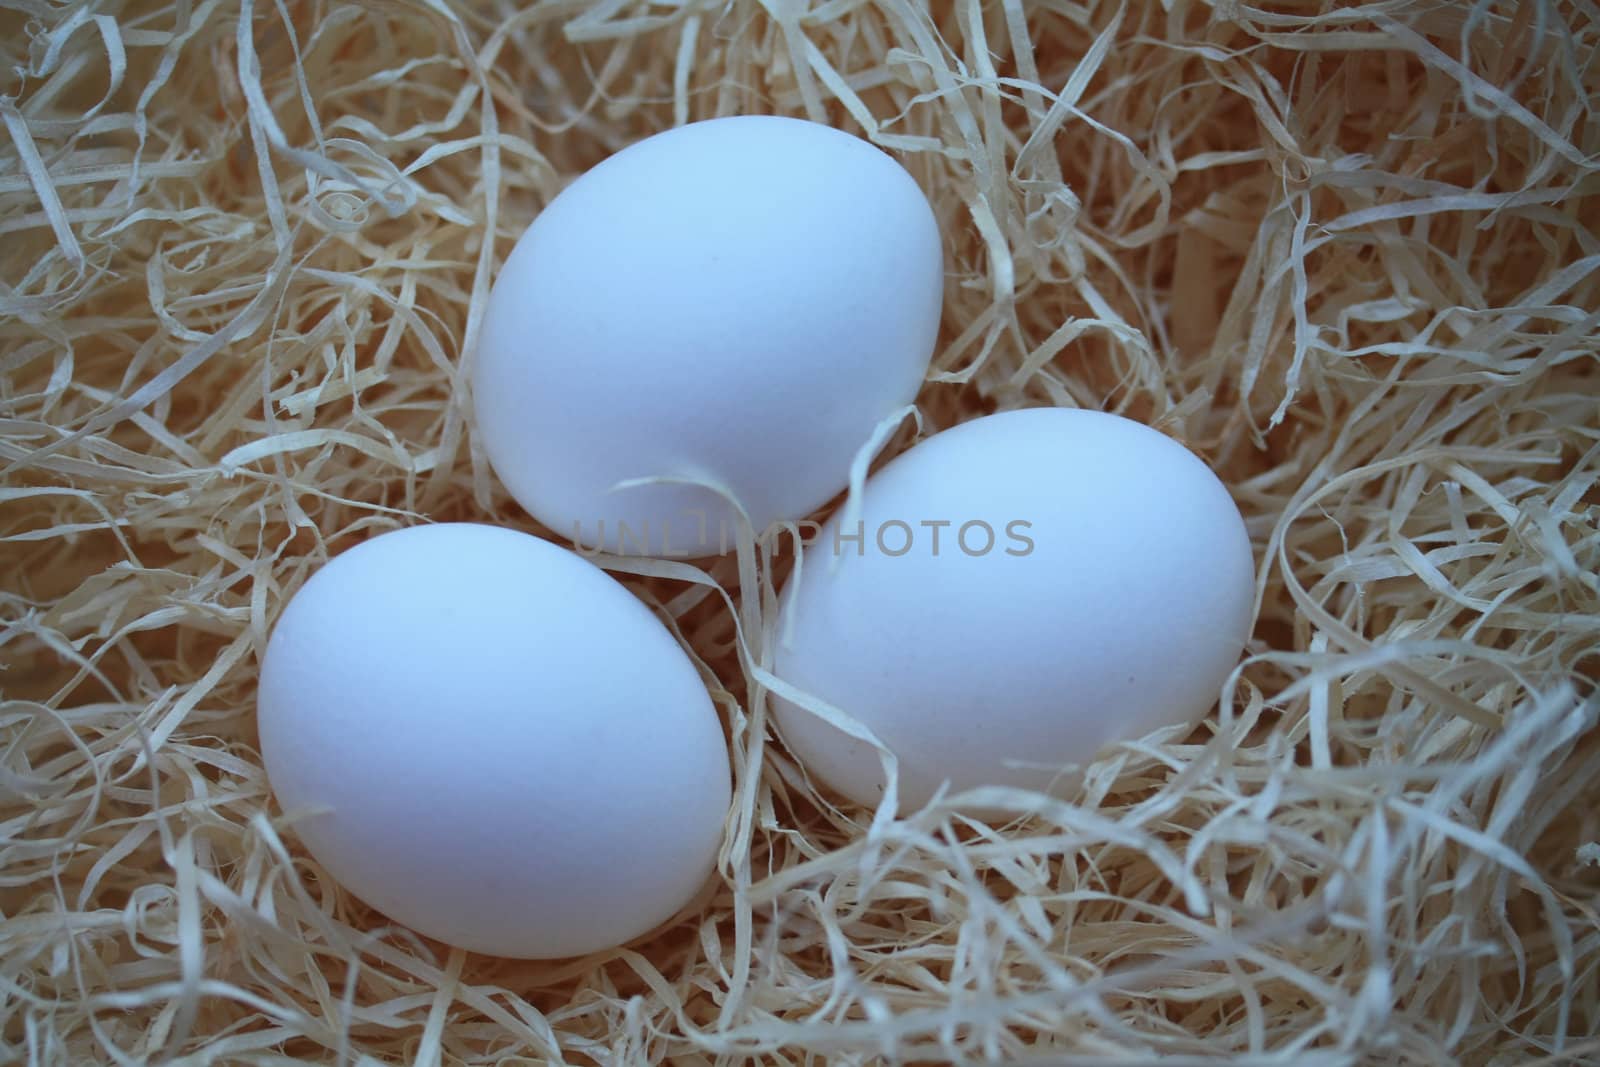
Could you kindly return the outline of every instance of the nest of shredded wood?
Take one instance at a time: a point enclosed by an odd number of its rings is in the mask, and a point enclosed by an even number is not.
[[[1558,1063],[1600,1058],[1600,651],[1600,114],[1600,14],[1591,2],[1228,2],[572,0],[533,4],[9,0],[0,16],[0,311],[4,707],[0,751],[0,1062],[502,1064],[1005,1062]],[[379,531],[429,520],[487,520],[539,532],[496,483],[475,440],[466,369],[496,263],[562,184],[625,143],[683,120],[758,111],[808,116],[865,134],[900,157],[931,196],[948,242],[944,334],[920,402],[928,432],[985,410],[1042,403],[1111,409],[1151,422],[1204,454],[1234,490],[1258,550],[1260,604],[1250,653],[1217,712],[1191,734],[1129,744],[1096,762],[1075,802],[999,829],[968,820],[955,804],[879,822],[818,797],[772,738],[744,650],[758,660],[773,579],[750,558],[622,577],[669,617],[706,671],[728,730],[737,786],[717,879],[699,913],[630,948],[555,964],[470,957],[395,928],[332,884],[279,822],[257,755],[253,692],[264,641],[284,601],[328,556]]]

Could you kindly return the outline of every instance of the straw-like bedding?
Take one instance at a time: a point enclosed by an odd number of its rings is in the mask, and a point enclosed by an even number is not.
[[[640,1064],[930,1062],[1400,1064],[1600,1063],[1600,492],[1600,13],[1592,2],[865,0],[268,3],[5,0],[0,18],[0,1001],[0,1063]],[[745,665],[770,635],[774,568],[755,557],[613,571],[671,620],[704,671],[728,731],[736,788],[717,877],[693,912],[654,938],[588,959],[534,964],[463,954],[391,926],[319,873],[273,803],[256,748],[255,675],[276,612],[324,559],[383,530],[426,521],[483,520],[542,533],[497,484],[474,435],[469,362],[491,280],[521,228],[571,179],[618,147],[675,123],[737,112],[806,115],[867,136],[902,159],[931,198],[947,241],[943,335],[919,402],[927,433],[988,410],[1043,404],[1103,408],[1146,420],[1204,455],[1234,492],[1257,549],[1259,610],[1246,662],[1200,728],[1107,752],[1072,801],[1000,829],[947,804],[892,822],[818,795],[774,739]]]

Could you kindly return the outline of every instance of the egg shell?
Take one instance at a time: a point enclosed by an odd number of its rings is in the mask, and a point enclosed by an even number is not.
[[[691,482],[708,482],[738,499],[756,533],[779,520],[803,518],[845,487],[852,458],[882,420],[912,402],[926,371],[939,326],[943,276],[938,224],[916,182],[894,159],[862,139],[820,124],[771,116],[739,116],[689,124],[647,138],[606,159],[568,186],[538,215],[514,248],[495,282],[474,356],[474,398],[481,441],[496,473],[523,507],[557,535],[585,546],[661,556],[703,556],[731,550],[739,522],[721,494]],[[618,484],[648,477],[668,480],[621,490]]]
[[[662,623],[619,583],[574,553],[527,534],[477,524],[439,524],[385,533],[339,555],[306,581],[280,615],[265,653],[260,679],[259,730],[267,776],[294,833],[337,882],[388,916],[431,937],[475,951],[510,957],[561,957],[597,951],[645,933],[683,908],[710,877],[731,790],[725,740],[700,674]]]
[[[1215,702],[1249,635],[1253,601],[1253,560],[1247,529],[1226,489],[1202,461],[1176,441],[1127,418],[1081,410],[1027,409],[982,417],[934,435],[887,464],[864,485],[859,526],[843,527],[840,513],[826,523],[782,594],[776,674],[866,725],[899,759],[901,811],[923,805],[944,782],[956,791],[987,784],[1067,793],[1077,784],[1074,773],[1110,743],[1200,718]],[[778,699],[775,710],[782,737],[813,777],[862,805],[876,806],[883,795],[884,777],[877,751],[796,705]]]

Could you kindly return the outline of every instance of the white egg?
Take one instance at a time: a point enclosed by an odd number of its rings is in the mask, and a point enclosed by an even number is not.
[[[865,724],[898,757],[901,811],[921,806],[946,782],[955,791],[983,785],[1009,785],[1060,793],[1076,785],[1070,769],[1088,764],[1106,745],[1204,716],[1241,653],[1253,620],[1253,560],[1246,528],[1226,489],[1200,459],[1164,435],[1125,418],[1083,410],[1029,409],[979,418],[929,438],[891,462],[866,482],[859,526],[843,527],[838,513],[823,527],[779,603],[791,629],[776,658],[776,674]],[[775,707],[781,735],[812,776],[862,805],[876,806],[885,788],[878,752],[799,707],[780,700]]]
[[[941,245],[936,220],[917,184],[895,160],[865,141],[824,125],[770,116],[744,116],[694,123],[644,139],[595,166],[558,195],[522,235],[496,280],[475,352],[474,395],[479,435],[492,467],[517,500],[556,534],[590,548],[668,556],[719,554],[733,547],[738,522],[717,493],[678,480],[710,481],[738,498],[758,533],[777,520],[803,518],[845,487],[852,458],[881,420],[914,400],[935,344],[942,297]],[[669,480],[620,490],[618,484],[645,477]]]
[[[703,887],[712,871],[730,795],[729,764],[719,722],[695,667],[662,623],[618,582],[572,552],[523,533],[477,524],[440,524],[387,533],[340,554],[308,580],[282,612],[265,653],[259,691],[259,730],[267,775],[293,831],[334,879],[387,916],[444,942],[492,955],[544,958],[581,954],[622,943],[669,919]]]

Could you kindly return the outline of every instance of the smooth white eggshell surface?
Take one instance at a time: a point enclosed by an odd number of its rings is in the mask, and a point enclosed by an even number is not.
[[[660,483],[611,492],[619,482],[648,477],[710,480],[738,497],[758,534],[776,520],[802,518],[845,487],[852,458],[881,420],[914,400],[936,341],[942,296],[941,244],[935,217],[915,181],[895,160],[866,141],[824,125],[773,116],[743,116],[694,123],[646,138],[600,163],[560,192],[521,237],[495,281],[474,359],[474,398],[481,441],[496,473],[525,508],[560,537],[630,553],[703,556],[732,549],[738,525],[721,497],[698,486]]]
[[[293,832],[340,884],[394,920],[455,946],[506,957],[560,957],[600,950],[645,933],[684,906],[710,876],[731,791],[728,761],[719,722],[697,670],[661,622],[619,583],[574,553],[524,533],[475,524],[440,524],[383,534],[337,556],[307,581],[283,611],[270,638],[260,678],[259,725],[265,770]]]
[[[792,627],[775,660],[778,676],[848,713],[872,730],[899,758],[901,811],[925,804],[939,786],[1011,785],[1058,792],[1075,785],[1069,766],[1083,766],[1108,744],[1204,716],[1238,659],[1251,627],[1254,564],[1247,532],[1229,493],[1203,462],[1178,443],[1134,421],[1098,412],[1031,408],[979,418],[928,438],[888,464],[865,483],[858,547],[836,513],[804,554],[799,578],[786,586],[779,606]],[[877,751],[800,708],[779,699],[776,710],[781,734],[811,775],[863,805],[876,806],[885,784]],[[836,544],[843,557],[829,568]]]

